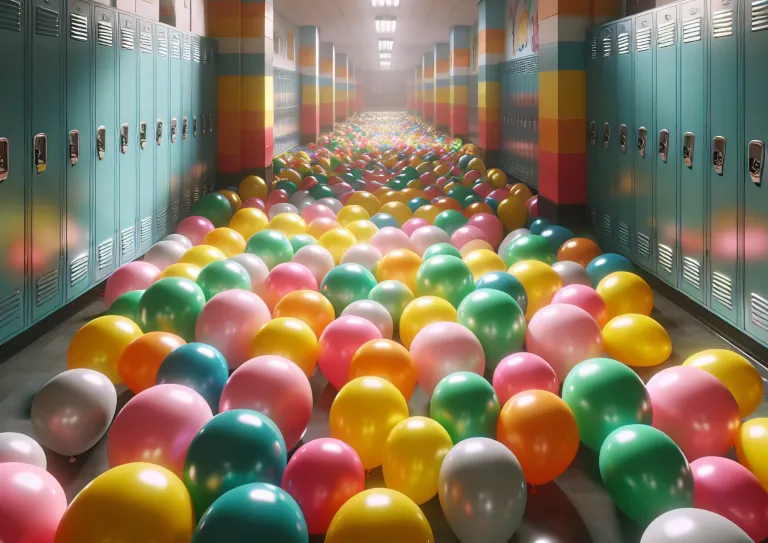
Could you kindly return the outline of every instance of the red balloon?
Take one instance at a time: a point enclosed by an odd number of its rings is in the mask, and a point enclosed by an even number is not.
[[[273,205],[280,203],[285,203],[289,201],[289,197],[286,191],[282,189],[272,190],[267,199],[266,206],[267,213]]]
[[[256,197],[252,197],[243,202],[241,209],[246,208],[255,208],[265,212],[265,205],[264,201]]]

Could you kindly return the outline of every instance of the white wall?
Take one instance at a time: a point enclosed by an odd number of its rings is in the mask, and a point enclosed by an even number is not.
[[[275,12],[274,17],[273,38],[274,42],[274,57],[273,64],[275,68],[281,68],[293,71],[298,71],[298,66],[299,44],[298,27],[290,22],[281,15]]]
[[[365,100],[364,105],[366,110],[383,110],[398,111],[406,109],[407,97],[407,84],[414,79],[413,71],[389,71],[378,70],[365,72],[361,75],[364,82]],[[358,79],[362,78],[358,75]]]

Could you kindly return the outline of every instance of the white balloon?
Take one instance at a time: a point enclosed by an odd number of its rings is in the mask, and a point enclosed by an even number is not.
[[[292,260],[307,267],[320,285],[325,276],[335,265],[333,257],[329,251],[320,245],[310,245],[301,248],[295,253]]]
[[[375,325],[381,333],[384,339],[392,339],[393,333],[393,321],[391,315],[383,305],[378,302],[371,300],[357,300],[346,307],[342,312],[341,316],[354,315],[366,319]]]
[[[298,207],[300,203],[307,201],[314,201],[314,200],[307,190],[297,190],[294,194],[290,196],[289,201],[292,204]]]
[[[359,244],[355,244],[346,251],[341,260],[341,264],[345,264],[352,263],[361,265],[373,273],[375,273],[375,269],[378,263],[382,258],[380,251],[371,245],[361,243]]]
[[[574,284],[579,284],[592,287],[592,283],[591,279],[584,268],[578,263],[570,261],[559,261],[552,266],[561,278],[563,286],[566,286]]]
[[[692,508],[683,508],[670,511],[659,516],[646,528],[640,543],[749,543],[753,540],[739,527],[731,521],[713,512]]]
[[[162,271],[168,267],[178,262],[188,249],[188,248],[179,242],[167,240],[161,240],[151,247],[144,255],[144,261],[152,264]]]
[[[285,213],[289,213],[298,214],[298,210],[296,206],[292,204],[288,203],[279,203],[272,206],[269,211],[268,215],[270,220],[279,215]]]
[[[450,243],[450,237],[445,231],[438,227],[431,225],[427,225],[417,229],[411,234],[410,238],[415,251],[419,256],[423,256],[427,249],[431,246],[438,243]]]
[[[319,199],[317,203],[320,203],[331,209],[335,213],[333,214],[338,214],[341,209],[343,208],[343,204],[338,200],[334,198],[328,197]]]
[[[173,241],[181,244],[187,248],[187,249],[191,249],[193,246],[192,242],[186,237],[180,234],[174,234],[167,235],[164,239],[164,241]]]
[[[315,203],[314,198],[313,200],[310,196],[310,199],[304,200],[297,204],[296,205],[299,212],[301,212],[308,207]]]
[[[0,433],[0,463],[13,462],[29,464],[39,467],[44,470],[47,468],[47,462],[44,450],[35,440],[30,437],[23,434],[12,432]]]
[[[265,280],[269,273],[269,270],[264,262],[256,255],[249,253],[241,253],[229,259],[242,265],[246,270],[250,276],[252,288],[252,292],[261,297],[263,296]]]
[[[503,259],[506,248],[513,242],[517,239],[523,236],[530,235],[530,231],[525,228],[519,228],[509,233],[500,244],[497,254]]]

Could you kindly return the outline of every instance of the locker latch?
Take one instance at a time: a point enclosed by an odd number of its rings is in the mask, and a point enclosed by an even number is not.
[[[683,157],[685,164],[689,169],[693,168],[694,149],[695,141],[695,135],[691,132],[686,132],[684,136],[683,151]]]
[[[198,133],[198,126],[197,117],[193,115],[192,131],[193,137],[197,137]]]
[[[667,163],[668,159],[669,135],[669,131],[666,129],[661,129],[659,137],[659,155],[661,159],[664,163]]]
[[[177,129],[178,131],[177,123],[177,119],[172,117],[170,131],[170,135],[171,143],[175,143],[177,140]]]
[[[589,135],[591,144],[593,147],[596,143],[596,125],[595,121],[591,121],[589,127]]]
[[[40,133],[34,136],[34,161],[36,170],[38,174],[43,173],[47,168],[47,135]]]
[[[158,147],[161,146],[163,134],[163,121],[159,119],[157,120],[156,131],[156,140]]]
[[[723,175],[725,155],[726,153],[726,138],[722,136],[716,136],[713,140],[713,154],[712,158],[714,171],[719,175]]]
[[[763,141],[754,140],[749,143],[748,154],[748,166],[749,172],[752,182],[756,185],[761,185],[761,181],[763,169],[765,150]]]
[[[603,144],[605,149],[608,149],[610,144],[610,124],[606,122],[605,124],[604,122],[603,137]]]
[[[0,182],[1,182],[7,179],[9,175],[9,140],[6,138],[0,138]]]
[[[129,125],[126,123],[121,126],[120,132],[121,150],[122,154],[127,154],[128,150],[129,140]]]
[[[640,127],[638,130],[638,140],[637,145],[639,154],[641,158],[646,158],[647,134],[647,129],[644,127]]]
[[[201,125],[202,135],[206,137],[207,131],[207,120],[205,115],[204,114],[200,116],[201,120]]]
[[[189,131],[189,122],[187,117],[185,116],[182,121],[182,139],[184,140],[188,139]]]
[[[96,145],[97,143],[97,153],[99,160],[103,160],[105,156],[106,142],[106,129],[104,126],[100,126],[97,130]]]
[[[208,119],[208,127],[209,133],[213,134],[214,132],[213,118],[212,114],[209,114]]]
[[[80,146],[80,135],[78,130],[71,130],[68,135],[68,143],[70,160],[71,166],[75,166],[79,162]]]
[[[623,154],[626,154],[627,150],[628,131],[626,123],[620,126],[620,137],[619,141],[621,150]]]
[[[140,124],[139,138],[140,144],[140,149],[143,150],[146,148],[147,142],[147,123],[142,121]]]

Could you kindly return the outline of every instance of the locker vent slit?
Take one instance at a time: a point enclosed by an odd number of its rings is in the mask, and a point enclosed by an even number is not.
[[[157,45],[158,55],[164,57],[168,57],[168,42],[167,35],[163,32],[158,34],[157,39]]]
[[[58,38],[60,34],[60,20],[58,12],[39,6],[37,6],[35,14],[35,33],[39,35]]]
[[[619,244],[624,247],[628,249],[630,248],[630,238],[631,240],[630,227],[625,223],[619,220],[618,225],[618,236]]]
[[[97,26],[97,41],[99,45],[107,47],[113,47],[113,27],[111,23],[106,21],[98,21]]]
[[[591,59],[594,59],[593,60],[597,58],[597,37],[593,37],[591,43]]]
[[[70,265],[70,285],[74,286],[83,280],[87,279],[88,275],[88,270],[89,256],[87,253],[73,260]]]
[[[167,209],[162,209],[157,212],[156,222],[157,228],[158,235],[165,234],[167,226]]]
[[[140,49],[142,53],[148,54],[152,54],[153,50],[152,37],[151,33],[148,29],[146,30],[140,30]]]
[[[199,63],[200,61],[200,46],[199,41],[195,40],[192,45],[193,49],[192,50],[192,58],[194,62]]]
[[[120,38],[121,48],[127,50],[135,50],[135,32],[133,28],[127,27],[122,27],[120,31]]]
[[[699,16],[699,18],[692,19],[684,22],[682,26],[683,30],[683,43],[689,43],[696,42],[701,40],[702,20]]]
[[[768,29],[768,0],[755,0],[752,2],[751,23],[751,31],[760,31]]]
[[[21,296],[19,290],[15,290],[1,299],[0,300],[0,329],[21,318]]]
[[[20,2],[13,0],[0,0],[0,29],[16,32],[20,32],[21,28],[21,6]]]
[[[152,217],[147,217],[142,219],[140,223],[140,243],[143,245],[151,240],[152,226]]]
[[[602,57],[606,58],[611,57],[612,53],[612,38],[609,34],[609,36],[602,38]]]
[[[636,40],[637,52],[642,52],[650,50],[651,46],[652,38],[652,32],[650,28],[644,28],[642,29],[637,29],[636,34]]]
[[[727,37],[733,34],[733,9],[725,9],[723,10],[715,11],[712,18],[713,26],[713,37],[718,38]]]
[[[108,239],[99,244],[97,248],[98,270],[102,270],[111,266],[112,262],[113,254],[113,239]]]
[[[674,45],[675,41],[675,21],[670,21],[662,24],[658,26],[657,44],[659,48],[665,48]]]
[[[58,268],[45,274],[36,280],[36,304],[38,307],[53,299],[58,295],[59,287],[58,282],[59,272]]]
[[[612,236],[612,220],[610,216],[604,213],[603,220],[603,232],[606,237],[611,238]]]
[[[597,230],[597,214],[596,210],[592,209],[589,210],[591,229],[594,232],[598,231]]]
[[[651,255],[651,248],[650,237],[638,231],[636,237],[636,242],[638,254],[647,259],[650,259]]]
[[[732,282],[730,278],[723,274],[718,272],[713,272],[712,277],[712,295],[715,300],[724,306],[729,310],[733,310],[732,291]]]
[[[768,300],[760,296],[755,293],[751,293],[750,298],[750,304],[751,322],[759,328],[768,331]]]
[[[624,55],[630,53],[630,36],[628,32],[619,33],[617,40],[618,48],[618,55]]]
[[[171,54],[173,59],[179,59],[181,51],[180,40],[179,36],[175,35],[171,37]]]
[[[121,255],[123,256],[132,255],[135,250],[135,227],[131,226],[121,231]]]
[[[669,274],[671,274],[673,267],[673,249],[663,244],[658,244],[658,253],[657,260],[660,267]]]
[[[70,24],[70,37],[72,40],[86,42],[88,41],[88,20],[86,17],[72,13],[69,20]]]
[[[683,278],[688,284],[698,290],[701,290],[701,267],[698,261],[690,257],[683,257]]]

